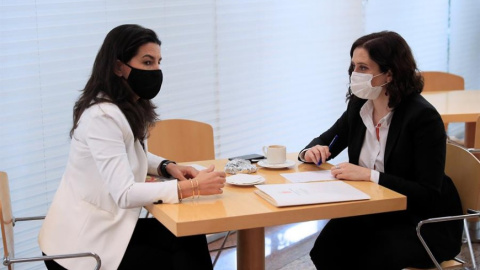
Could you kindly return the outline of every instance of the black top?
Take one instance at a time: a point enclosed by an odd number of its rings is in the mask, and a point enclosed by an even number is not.
[[[394,111],[387,137],[384,161],[384,173],[380,173],[379,184],[390,189],[407,196],[407,210],[396,212],[387,216],[393,219],[399,218],[410,220],[415,227],[420,220],[433,217],[462,214],[460,199],[452,180],[444,174],[446,151],[446,134],[442,120],[437,110],[419,94],[415,93],[402,101]],[[363,122],[359,112],[366,100],[354,98],[349,101],[347,109],[332,127],[318,137],[313,139],[305,148],[309,148],[315,145],[327,145],[338,134],[338,139],[330,150],[332,159],[348,146],[349,163],[359,165],[359,157],[366,131],[366,127]],[[462,226],[453,221],[450,226],[451,239],[456,241],[462,230]]]

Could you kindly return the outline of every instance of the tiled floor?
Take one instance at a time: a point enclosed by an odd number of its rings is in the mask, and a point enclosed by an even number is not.
[[[269,270],[316,270],[309,258],[308,254],[317,236],[326,223],[326,221],[322,220],[320,221],[313,221],[266,228],[265,233],[265,241],[266,269]],[[215,266],[214,270],[232,270],[236,269],[236,252],[235,248],[223,250]],[[470,258],[466,244],[463,245],[462,251],[459,257],[470,263]],[[480,243],[473,243],[477,265],[480,266]],[[227,239],[226,246],[235,245],[236,239],[236,232]],[[218,248],[223,240],[223,238],[210,243],[210,249]],[[478,224],[477,235],[471,235],[480,240],[480,224]],[[211,253],[213,261],[216,253]],[[465,265],[470,267],[470,264]]]
[[[265,233],[265,245],[266,269],[282,269],[292,262],[305,256],[310,250],[318,234],[326,223],[326,221],[311,221],[307,222],[291,224],[266,228]],[[231,270],[236,269],[236,248],[223,250],[215,266],[214,270]],[[236,239],[236,232],[226,241],[226,246],[235,245]],[[210,244],[210,249],[218,248],[224,239],[220,239]],[[309,263],[311,268],[300,267],[295,270],[314,269],[313,264]],[[213,261],[217,252],[211,252]]]

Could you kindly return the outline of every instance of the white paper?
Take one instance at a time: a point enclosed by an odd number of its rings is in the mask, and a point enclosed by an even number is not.
[[[284,173],[280,175],[282,176],[291,182],[295,183],[312,182],[319,181],[323,181],[338,180],[332,176],[330,170],[321,170],[317,171],[300,172],[294,173]]]
[[[299,205],[303,205],[324,203],[349,201],[370,199],[370,196],[342,181],[327,181],[329,182],[309,183],[275,184],[265,185],[256,185],[256,189],[255,193],[277,207]]]

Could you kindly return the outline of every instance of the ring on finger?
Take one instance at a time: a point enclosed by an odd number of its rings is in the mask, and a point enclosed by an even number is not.
[[[340,169],[340,166],[338,165],[335,166],[336,169]]]

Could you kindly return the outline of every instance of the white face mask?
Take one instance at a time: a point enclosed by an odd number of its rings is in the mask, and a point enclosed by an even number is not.
[[[383,86],[387,84],[388,82],[382,85],[373,87],[371,84],[372,79],[383,74],[383,73],[374,76],[371,74],[360,73],[356,72],[352,72],[350,80],[350,88],[353,94],[358,97],[364,99],[370,99],[372,100],[377,98],[381,92]]]

